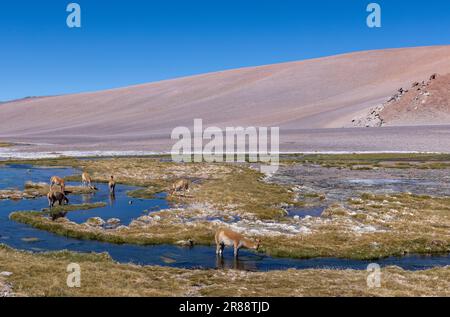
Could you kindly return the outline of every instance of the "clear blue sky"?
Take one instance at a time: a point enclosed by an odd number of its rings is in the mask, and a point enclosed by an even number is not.
[[[373,0],[383,6],[383,28],[370,30],[365,23],[367,14],[365,9],[370,0],[148,0],[66,0],[37,0],[29,1],[5,0],[0,2],[0,101],[28,96],[49,95],[98,90],[226,69],[298,60],[359,50],[427,45],[450,44],[450,0]],[[82,29],[69,29],[66,25],[66,5],[71,2],[78,2],[82,8]]]

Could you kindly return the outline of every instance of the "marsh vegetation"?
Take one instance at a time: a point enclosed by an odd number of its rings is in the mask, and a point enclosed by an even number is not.
[[[226,227],[263,242],[260,252],[271,256],[306,259],[326,257],[354,259],[378,259],[390,256],[403,256],[411,254],[448,254],[450,250],[450,189],[446,183],[450,158],[446,155],[387,155],[296,155],[283,158],[279,172],[270,176],[261,174],[255,164],[176,164],[158,157],[148,158],[78,159],[44,160],[21,162],[45,166],[73,167],[90,173],[94,182],[107,184],[113,174],[118,185],[140,186],[128,193],[130,199],[150,199],[162,192],[169,192],[174,181],[188,179],[192,184],[188,193],[168,195],[167,199],[171,204],[169,208],[144,212],[128,224],[110,228],[79,223],[63,218],[53,222],[48,216],[48,211],[17,211],[11,214],[12,220],[66,237],[120,244],[152,245],[161,244],[183,245],[190,241],[197,245],[213,245],[216,229]],[[316,270],[315,272],[293,271],[270,273],[257,273],[267,286],[272,284],[271,278],[309,278],[307,274],[321,274],[334,277],[325,281],[332,284],[334,279],[345,284],[346,279],[354,279],[365,274],[350,271]],[[429,274],[448,275],[448,268],[436,269],[429,272],[401,272],[389,267],[394,277],[401,275],[415,282]],[[17,199],[37,197],[47,190],[43,184],[29,183]],[[393,279],[391,288],[384,293],[370,293],[372,295],[414,294],[411,289],[397,288]],[[241,273],[246,275],[246,290],[238,295],[251,295],[262,291],[251,283],[252,273]],[[298,281],[298,294],[334,294],[323,289],[312,290]],[[307,212],[308,208],[319,208],[319,214],[292,217],[288,211],[294,209],[301,213],[303,209]],[[98,206],[88,204],[84,206],[62,206],[60,211],[69,212]],[[203,288],[199,295],[226,294],[213,287]],[[366,289],[355,287],[347,294],[368,294]],[[66,181],[81,182],[81,175],[65,177]],[[67,187],[75,194],[86,194],[83,189]],[[278,286],[272,295],[282,295],[286,292]],[[220,273],[205,271],[205,275],[217,277]],[[159,268],[170,276],[173,272],[169,269]],[[183,274],[201,277],[188,270]],[[231,271],[220,274],[238,274]]]
[[[11,276],[0,279],[0,283],[11,285],[9,296],[186,296],[190,297],[201,296],[353,296],[449,296],[450,282],[450,271],[449,267],[413,272],[394,267],[389,267],[382,270],[382,288],[368,288],[366,283],[367,275],[366,271],[350,270],[295,270],[264,272],[252,272],[229,270],[191,270],[161,267],[146,267],[115,263],[105,254],[78,254],[65,251],[41,254],[16,251],[4,246],[0,246],[0,266],[3,271],[13,272]],[[69,263],[79,263],[83,276],[81,288],[68,288],[66,284],[67,275],[66,268]]]

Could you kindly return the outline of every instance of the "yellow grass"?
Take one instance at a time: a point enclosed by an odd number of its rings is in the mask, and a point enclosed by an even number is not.
[[[11,284],[13,296],[187,296],[308,296],[450,296],[450,268],[440,268],[424,271],[412,272],[392,267],[381,270],[381,288],[368,288],[367,283],[368,272],[351,270],[292,270],[255,273],[229,270],[190,270],[156,267],[145,267],[133,265],[117,264],[110,260],[107,255],[84,255],[67,252],[36,254],[16,251],[0,246],[0,270],[13,273],[10,277],[0,279],[0,288],[3,283]],[[66,283],[68,275],[67,266],[72,263],[80,264],[81,271],[81,288],[69,288]]]

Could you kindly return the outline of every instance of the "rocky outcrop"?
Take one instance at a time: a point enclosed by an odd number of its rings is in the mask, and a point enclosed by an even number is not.
[[[117,218],[111,218],[106,221],[105,228],[108,229],[114,229],[118,228],[121,224],[121,220]]]
[[[386,102],[371,109],[365,114],[352,120],[352,126],[357,127],[381,127],[387,125],[419,125],[450,124],[450,74],[442,76],[436,74],[432,74],[427,81],[417,82],[413,82],[409,88],[402,88],[398,89],[397,93],[390,97]]]
[[[389,103],[385,108],[380,115],[384,118],[388,125],[431,125],[450,124],[450,74],[444,75],[432,74],[428,80],[420,82],[414,82],[408,92],[398,100]]]
[[[383,126],[384,122],[380,115],[381,111],[384,109],[384,105],[379,105],[375,107],[371,109],[370,108],[369,114],[361,117],[356,118],[352,120],[352,125],[355,127],[379,127]]]

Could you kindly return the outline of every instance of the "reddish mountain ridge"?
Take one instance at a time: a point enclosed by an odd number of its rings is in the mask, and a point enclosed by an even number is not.
[[[418,82],[413,83],[409,89],[400,91],[398,96],[390,101],[381,112],[380,116],[385,123],[384,125],[394,126],[409,125],[437,125],[450,123],[450,74],[442,75],[435,74],[431,76],[428,81]]]
[[[412,82],[420,82],[434,73],[450,74],[450,46],[436,46],[359,52],[297,62],[239,69],[97,92],[19,100],[14,102],[5,103],[0,106],[0,139],[9,141],[35,144],[46,149],[118,149],[158,151],[171,149],[170,133],[173,129],[180,126],[192,127],[194,118],[203,118],[204,125],[221,127],[234,126],[279,126],[281,131],[281,148],[295,151],[317,149],[335,150],[400,149],[404,142],[387,144],[384,135],[377,144],[363,140],[355,141],[363,135],[356,130],[341,128],[351,126],[352,118],[366,114],[370,108],[382,103],[400,87],[410,87]],[[419,116],[403,117],[409,106],[399,104],[395,109],[384,114],[389,124],[406,125],[410,124],[449,123],[447,116],[423,113],[423,118]],[[423,141],[416,147],[414,141],[408,149],[428,149]],[[430,101],[438,96],[437,92],[430,91]],[[439,111],[446,112],[442,103]],[[375,139],[368,134],[364,138]],[[446,86],[442,84],[440,90],[444,90]],[[408,130],[406,138],[412,134]]]

